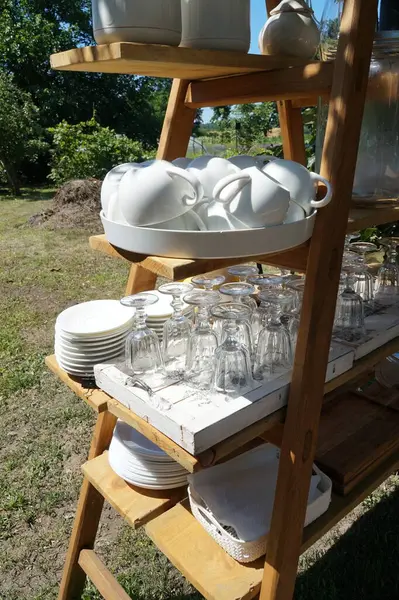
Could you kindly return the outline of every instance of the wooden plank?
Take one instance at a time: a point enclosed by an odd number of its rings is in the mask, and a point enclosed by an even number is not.
[[[364,229],[392,222],[399,220],[399,206],[374,206],[376,207],[364,208],[352,208],[350,211],[347,231],[350,232]]]
[[[306,269],[306,264],[309,244],[304,244],[286,252],[242,258],[199,260],[167,258],[141,255],[120,249],[113,246],[107,241],[104,234],[89,237],[89,243],[91,248],[113,257],[123,258],[131,262],[138,262],[144,268],[154,273],[158,276],[173,280],[179,280],[242,263],[256,262],[283,267],[294,270],[303,271]]]
[[[185,101],[186,105],[192,108],[261,102],[298,99],[297,101],[303,102],[304,97],[311,96],[317,100],[320,95],[328,99],[330,93],[334,64],[318,62],[291,68],[288,76],[285,70],[277,70],[202,81],[195,81],[190,84]]]
[[[291,100],[281,101],[277,103],[283,147],[284,159],[291,160],[298,162],[307,167],[303,122],[300,108],[293,108]]]
[[[399,452],[397,451],[382,463],[356,486],[347,496],[340,496],[333,493],[331,503],[327,512],[322,515],[314,522],[304,529],[301,551],[304,552],[326,533],[366,498],[393,473],[399,469]]]
[[[378,404],[369,400],[364,395],[350,391],[337,396],[323,406],[319,429],[319,438],[315,461],[323,472],[327,474],[332,479],[336,489],[343,493],[347,493],[347,486],[371,469],[378,460],[385,459],[397,449],[399,442],[399,413],[393,409]]]
[[[132,263],[130,267],[128,280],[126,286],[125,292],[126,296],[132,295],[144,291],[152,290],[156,287],[157,276],[154,272],[144,268],[140,264]]]
[[[80,552],[79,559],[79,566],[83,569],[98,591],[105,600],[131,600],[130,596],[125,592],[121,586],[106,567],[93,550],[84,549]]]
[[[92,408],[97,412],[101,413],[107,409],[108,395],[102,391],[97,389],[92,389],[83,387],[80,382],[67,374],[58,364],[54,354],[45,358],[45,363],[50,370],[77,395],[82,399]]]
[[[176,506],[148,524],[145,528],[146,532],[155,544],[207,600],[249,600],[258,594],[263,570],[263,558],[247,565],[240,564],[228,555],[212,538],[192,515],[187,502]]]
[[[157,159],[170,160],[180,157],[185,157],[186,155],[190,138],[193,128],[196,110],[188,107],[184,104],[189,81],[175,79],[172,85],[158,148]]]
[[[83,548],[93,548],[103,507],[104,498],[90,483],[87,479],[84,479],[80,492],[75,519],[66,557],[58,596],[58,600],[69,600],[73,598],[80,598],[85,582],[85,573],[78,563],[80,552]],[[90,455],[93,459],[109,445],[116,419],[106,410],[98,416],[91,447]]]
[[[319,211],[310,245],[302,313],[281,452],[279,472],[261,595],[261,600],[289,600],[293,594],[312,467],[317,440],[317,432],[323,396],[324,380],[335,308],[345,234],[347,225],[368,77],[378,0],[371,0],[365,3],[360,0],[348,0],[345,4],[334,74],[322,162],[321,174],[331,182],[334,191],[331,205]]]
[[[108,460],[108,452],[104,452],[102,455],[83,464],[82,469],[84,475],[90,482],[107,501],[133,528],[137,529],[175,505],[188,494],[185,487],[165,491],[148,490],[130,485],[122,479],[112,470]]]
[[[296,66],[306,66],[310,61],[289,57],[278,57],[249,54],[233,51],[201,50],[160,45],[140,44],[120,42],[107,45],[77,48],[51,55],[50,61],[52,69],[60,70],[129,74],[141,75],[155,77],[183,79],[193,80],[237,74],[280,69],[287,69],[286,78],[290,78],[289,67]]]

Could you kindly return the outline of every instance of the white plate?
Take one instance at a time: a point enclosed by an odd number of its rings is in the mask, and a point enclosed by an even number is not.
[[[125,346],[125,340],[124,338],[116,343],[92,348],[81,347],[77,347],[71,346],[61,342],[57,339],[55,342],[55,347],[58,348],[62,352],[68,355],[82,357],[82,358],[87,357],[102,355],[113,351],[119,349],[123,349]]]
[[[161,459],[173,460],[160,448],[134,429],[122,421],[118,420],[114,430],[114,438],[124,446],[130,453],[141,454],[145,456],[154,457]]]
[[[149,321],[156,320],[165,320],[170,317],[173,311],[171,304],[173,298],[171,295],[162,293],[157,290],[153,290],[150,292],[158,297],[158,302],[146,308],[146,313]],[[183,312],[191,310],[191,307],[185,303],[183,303]]]
[[[134,470],[142,471],[149,475],[159,474],[159,476],[174,477],[188,475],[187,471],[179,464],[174,461],[169,462],[148,460],[141,456],[142,457],[129,454],[126,449],[125,452],[120,452],[121,448],[111,444],[110,447],[110,453],[114,462],[115,463],[119,462],[121,465],[126,464],[129,469]]]
[[[57,361],[60,367],[69,374],[73,376],[80,377],[78,378],[93,379],[94,377],[94,371],[93,369],[79,370],[72,369],[62,364],[62,362],[57,359]]]
[[[135,310],[121,305],[118,300],[96,300],[79,304],[71,307],[65,310],[57,317],[56,324],[56,329],[77,337],[96,337],[100,335],[105,335],[125,329],[131,324]]]
[[[147,489],[162,490],[172,489],[185,486],[188,484],[187,479],[182,480],[175,483],[170,482],[166,483],[161,482],[159,483],[149,482],[145,481],[141,478],[123,471],[119,471],[118,467],[115,468],[110,461],[110,465],[116,474],[129,483],[138,487]]]
[[[97,339],[92,341],[88,340],[82,341],[75,339],[66,339],[63,335],[58,332],[55,333],[55,340],[59,343],[66,348],[69,348],[73,350],[83,351],[87,350],[100,351],[102,347],[106,347],[118,345],[123,343],[126,339],[130,332],[130,328],[127,331],[112,337]]]
[[[93,353],[89,351],[83,352],[75,352],[67,350],[62,346],[56,343],[55,346],[55,352],[67,361],[69,360],[67,359],[80,361],[80,360],[92,362],[98,360],[100,361],[109,357],[114,356],[118,353],[124,354],[125,350],[125,344],[123,344],[106,349],[105,348],[102,352],[98,351]]]
[[[59,352],[55,352],[58,361],[59,359],[65,365],[72,368],[78,367],[79,368],[94,368],[94,365],[112,361],[119,357],[123,358],[125,353],[119,352],[106,356],[96,359],[85,359],[75,358],[77,359],[67,357]]]
[[[119,341],[127,337],[127,336],[131,330],[131,326],[127,328],[111,335],[94,337],[77,338],[76,336],[72,336],[56,329],[55,330],[55,334],[56,338],[59,338],[62,342],[66,342],[75,345],[91,345],[93,344],[100,345],[118,341]]]
[[[198,231],[164,230],[145,227],[136,227],[113,222],[106,219],[102,211],[100,215],[107,240],[112,244],[122,249],[147,255],[151,255],[187,259],[214,259],[242,257],[281,252],[305,243],[312,235],[316,215],[316,211],[307,218],[291,223],[255,229],[226,231]]]

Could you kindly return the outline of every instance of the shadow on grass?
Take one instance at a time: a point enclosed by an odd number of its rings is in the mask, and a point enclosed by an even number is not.
[[[0,201],[2,200],[21,199],[27,201],[36,201],[51,200],[54,196],[56,189],[47,187],[25,187],[21,188],[21,192],[22,192],[20,196],[14,196],[9,188],[1,187],[0,190]]]
[[[297,578],[294,600],[399,600],[399,489],[377,504],[353,524],[351,528],[325,554]]]

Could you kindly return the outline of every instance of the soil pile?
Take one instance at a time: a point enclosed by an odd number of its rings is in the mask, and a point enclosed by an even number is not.
[[[61,186],[54,196],[51,208],[32,216],[29,220],[29,225],[52,229],[66,228],[77,229],[75,228],[83,229],[96,233],[102,230],[102,227],[99,215],[101,208],[100,194],[102,182],[96,179],[88,179],[84,180],[72,180]]]

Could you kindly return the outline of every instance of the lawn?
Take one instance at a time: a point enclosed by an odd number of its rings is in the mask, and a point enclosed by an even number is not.
[[[94,416],[86,406],[46,371],[43,360],[52,350],[54,320],[59,312],[72,303],[97,298],[117,298],[122,294],[127,276],[127,263],[99,255],[88,249],[87,234],[81,231],[33,229],[27,226],[27,218],[48,206],[51,193],[25,190],[23,199],[0,198],[0,315],[0,600],[55,600],[81,480],[80,469],[88,451]],[[393,476],[347,518],[302,557],[295,600],[397,600],[399,596],[399,477]],[[141,532],[133,533],[108,505],[104,511],[97,547],[109,567],[116,573],[128,593],[137,600],[187,599],[200,597]],[[85,600],[98,599],[98,595],[88,584],[84,596]]]

